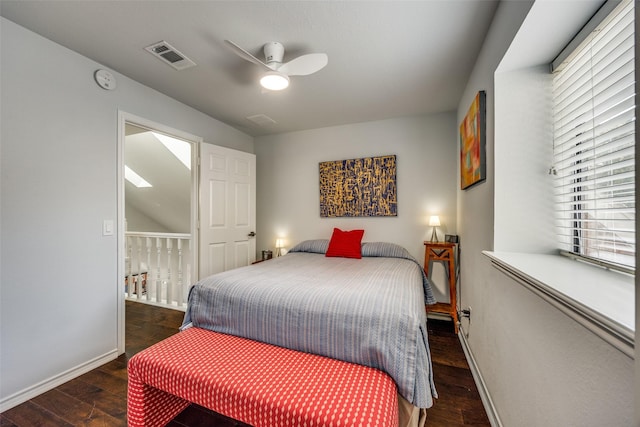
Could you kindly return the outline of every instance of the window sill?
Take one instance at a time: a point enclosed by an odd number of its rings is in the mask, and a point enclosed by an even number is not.
[[[630,357],[634,358],[635,308],[635,290],[634,277],[570,259],[560,255],[553,255],[482,251],[497,269],[532,291],[545,300]]]

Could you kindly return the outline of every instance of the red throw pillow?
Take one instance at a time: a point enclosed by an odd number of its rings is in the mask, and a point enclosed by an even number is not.
[[[343,231],[335,227],[326,253],[326,257],[331,257],[362,258],[361,251],[361,241],[365,230],[359,230]]]

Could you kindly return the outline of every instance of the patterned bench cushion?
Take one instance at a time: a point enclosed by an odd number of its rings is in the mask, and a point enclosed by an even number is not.
[[[163,426],[193,402],[240,421],[256,426],[398,426],[397,389],[392,379],[380,370],[275,346],[247,339],[197,328],[189,328],[135,355],[128,363],[128,421],[130,426]]]

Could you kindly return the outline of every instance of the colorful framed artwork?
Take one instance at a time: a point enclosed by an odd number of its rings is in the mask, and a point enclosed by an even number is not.
[[[320,191],[320,217],[358,217],[381,216],[397,216],[396,158],[395,154],[385,156],[323,162],[319,163]]]
[[[480,91],[474,99],[470,107],[459,128],[460,142],[460,167],[461,189],[467,189],[476,184],[480,183],[486,179],[486,91]]]

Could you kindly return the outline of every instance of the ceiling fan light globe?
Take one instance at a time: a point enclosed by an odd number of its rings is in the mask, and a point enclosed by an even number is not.
[[[261,86],[266,89],[276,91],[286,89],[289,85],[289,77],[281,73],[273,71],[265,73],[261,78],[260,81]]]

